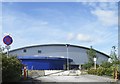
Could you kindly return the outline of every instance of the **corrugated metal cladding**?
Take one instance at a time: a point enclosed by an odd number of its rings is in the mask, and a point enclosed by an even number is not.
[[[21,56],[18,56],[18,60],[19,58],[22,62],[22,65],[23,63],[26,67],[27,65],[27,69],[32,70],[61,70],[66,69],[65,65],[67,61],[67,59],[66,58],[62,58],[48,57],[42,57],[28,56],[23,56],[25,57]],[[73,61],[72,59],[69,59],[69,63]]]
[[[43,68],[48,69],[49,66],[49,69],[56,69],[54,66],[59,66],[59,68],[57,68],[57,69],[61,69],[63,65],[65,62],[62,60],[66,58],[72,59],[74,61],[70,64],[77,65],[83,64],[87,62],[88,62],[88,56],[86,52],[88,52],[86,51],[90,49],[89,48],[81,46],[66,44],[48,44],[44,45],[39,45],[31,46],[20,48],[13,50],[12,49],[9,53],[10,55],[14,55],[26,57],[29,56],[29,59],[24,59],[23,62],[25,62],[29,63],[32,68],[32,64],[35,64],[36,66],[38,65],[43,66],[40,68],[43,69],[42,67],[45,67]],[[95,50],[96,52],[97,60],[97,64],[103,63],[101,62],[103,61],[107,61],[109,57],[109,56],[99,51]],[[63,59],[53,59],[55,60],[48,58],[50,59],[44,59],[44,63],[42,57],[46,57],[45,56],[49,57],[54,58],[54,57],[63,58]],[[39,59],[30,59],[30,56],[37,56],[42,58],[38,60]],[[34,66],[33,68],[35,68]]]

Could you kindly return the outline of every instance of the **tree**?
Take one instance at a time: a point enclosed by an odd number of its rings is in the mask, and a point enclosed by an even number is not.
[[[96,64],[94,64],[94,60],[94,59],[96,56],[96,52],[92,47],[91,45],[90,48],[90,49],[86,51],[86,52],[88,56],[88,63],[86,63],[83,65],[84,69],[89,69],[94,65],[95,65],[96,68]]]
[[[89,62],[84,64],[83,63],[82,68],[86,70],[90,69],[93,65],[94,64]]]
[[[118,59],[116,52],[116,46],[112,46],[112,49],[110,55],[112,61],[117,61]]]
[[[88,62],[93,64],[94,62],[93,58],[96,57],[96,52],[92,47],[92,45],[89,50],[86,51],[88,52],[86,52],[88,56]]]
[[[3,53],[1,48],[0,47],[1,52],[0,50],[0,57],[2,57],[2,82],[9,82],[14,81],[14,82],[19,80],[21,78],[22,74],[22,65],[20,61],[20,60],[17,59],[17,57],[13,56],[6,57],[8,56],[4,53]]]
[[[120,61],[117,56],[116,51],[116,46],[112,46],[111,54],[110,55],[111,59],[114,69],[115,79],[118,77],[120,80]],[[119,73],[118,74],[118,72],[119,72]]]

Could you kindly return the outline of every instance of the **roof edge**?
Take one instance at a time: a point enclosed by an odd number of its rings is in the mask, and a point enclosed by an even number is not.
[[[23,49],[28,48],[34,47],[47,46],[67,46],[65,45],[69,46],[81,48],[89,50],[90,48],[82,46],[75,45],[67,44],[44,44],[40,45],[35,45],[23,47],[16,49],[8,51],[11,52]],[[95,51],[106,56],[110,58],[110,56],[102,52],[95,49],[94,48]]]

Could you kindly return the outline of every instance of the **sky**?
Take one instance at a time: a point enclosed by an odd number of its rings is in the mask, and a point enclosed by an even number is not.
[[[2,35],[1,39],[7,34],[11,34],[9,35],[13,37],[13,42],[11,46],[11,50],[27,46],[37,45],[48,44],[68,44],[82,46],[88,47],[93,46],[93,48],[102,52],[109,55],[111,50],[112,46],[118,46],[118,3],[116,2],[3,2],[2,5],[2,32],[0,32]],[[5,46],[2,41],[2,46]]]

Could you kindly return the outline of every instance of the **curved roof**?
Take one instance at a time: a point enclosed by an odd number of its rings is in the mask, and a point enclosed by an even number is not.
[[[49,46],[67,46],[65,45],[72,47],[76,47],[86,49],[88,50],[91,49],[86,47],[74,45],[68,44],[45,44],[43,45],[38,45],[28,46],[16,49],[9,51],[10,52],[11,52],[23,49],[28,48],[36,47]],[[94,49],[96,52],[104,55],[108,57],[111,57],[109,56],[108,55],[104,53]]]

